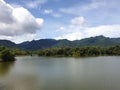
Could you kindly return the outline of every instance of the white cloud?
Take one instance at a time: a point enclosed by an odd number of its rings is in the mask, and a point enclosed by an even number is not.
[[[61,14],[57,13],[53,13],[52,16],[58,18],[62,16]]]
[[[13,20],[12,13],[11,13],[13,8],[8,4],[7,4],[2,0],[0,2],[0,13],[1,11],[0,16],[0,22],[9,23],[13,22]]]
[[[89,36],[87,37],[94,36],[103,35],[109,37],[120,37],[120,24],[116,25],[102,25],[95,27],[89,27],[85,28],[85,31],[84,31],[86,35],[85,37]]]
[[[30,41],[36,38],[36,34],[24,34],[20,36],[8,36],[0,35],[0,39],[4,39],[2,40],[6,39],[4,40],[10,40],[15,42],[16,43],[20,43],[26,41]]]
[[[63,27],[65,28],[61,30],[61,27],[59,28],[58,33],[62,33],[62,34],[57,36],[57,37],[54,38],[57,39],[64,39],[73,40],[77,40],[90,37],[96,36],[103,35],[107,37],[112,37],[113,38],[120,37],[120,24],[115,25],[117,24],[111,25],[101,25],[94,27],[89,27],[85,26],[87,27],[81,27],[79,24],[78,26],[74,25],[74,23],[70,24],[69,26],[65,27]],[[79,18],[77,17],[71,20],[73,20],[78,21],[74,19]]]
[[[27,34],[31,35],[35,34],[37,30],[40,30],[43,24],[43,21],[45,21],[41,18],[36,18],[26,9],[22,7],[16,7],[18,8],[13,7],[9,4],[5,3],[7,2],[1,1],[0,2],[0,12],[3,12],[1,13],[0,14],[0,38],[4,37],[4,39],[8,39],[12,38],[12,39],[17,36],[22,38],[21,35],[29,35]]]
[[[24,41],[30,41],[36,38],[36,34],[25,34],[24,36],[24,34],[20,36],[15,36],[11,38],[11,40],[17,42],[15,43],[20,43]],[[22,37],[22,38],[21,39],[21,37]],[[24,38],[24,39],[23,40],[23,38]]]
[[[26,0],[25,3],[28,8],[36,8],[42,4],[46,3],[48,1],[46,0],[36,0],[28,1]]]
[[[51,9],[45,9],[44,12],[44,14],[49,14],[53,13],[53,10]]]
[[[82,35],[83,34],[76,32],[71,33],[65,34],[61,36],[56,37],[54,38],[58,40],[61,39],[67,39],[73,41],[73,40],[77,40],[81,39]]]
[[[71,23],[74,25],[80,25],[81,26],[85,24],[85,20],[84,17],[80,17],[82,16],[74,18],[71,20]]]
[[[57,13],[56,13],[51,9],[45,9],[43,12],[43,14],[50,15],[54,17],[61,17],[61,14]]]
[[[59,29],[61,30],[65,30],[65,27],[60,27]]]

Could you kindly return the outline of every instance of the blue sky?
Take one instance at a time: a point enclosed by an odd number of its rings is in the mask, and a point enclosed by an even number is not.
[[[0,13],[0,17],[1,21],[0,24],[2,28],[1,30],[0,28],[1,33],[0,36],[1,39],[6,39],[11,40],[18,43],[21,42],[29,40],[38,39],[52,38],[55,39],[64,39],[75,40],[94,36],[103,35],[107,37],[119,37],[120,33],[120,19],[119,21],[120,15],[120,7],[119,9],[120,0],[0,0],[0,12],[3,12],[3,14]],[[7,23],[11,21],[9,20],[13,20],[13,24],[9,23]],[[11,29],[12,30],[7,30],[7,29]],[[6,18],[8,18],[7,22]]]

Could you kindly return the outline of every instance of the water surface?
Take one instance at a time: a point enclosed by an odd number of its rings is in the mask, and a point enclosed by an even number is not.
[[[25,56],[23,57],[16,57],[17,60],[14,62],[10,62],[0,63],[0,90],[120,90],[120,57],[118,56],[111,56],[98,57],[78,58],[70,58],[61,57],[63,58],[44,57],[39,57],[35,56],[33,57],[29,56]]]

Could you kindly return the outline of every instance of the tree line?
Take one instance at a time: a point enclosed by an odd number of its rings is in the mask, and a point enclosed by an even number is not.
[[[14,61],[15,60],[15,56],[24,55],[31,55],[31,52],[29,51],[19,49],[15,49],[14,47],[14,49],[10,49],[3,46],[0,46],[0,61]]]
[[[120,46],[113,46],[107,47],[93,46],[86,46],[82,47],[66,47],[62,48],[60,47],[52,48],[41,50],[40,50],[37,52],[39,56],[64,56],[77,57],[81,57],[92,56],[96,56],[111,55],[120,55]]]
[[[15,56],[25,55],[29,55],[33,56],[31,55],[46,56],[58,56],[73,57],[81,57],[96,56],[105,56],[110,55],[108,56],[117,55],[119,56],[120,54],[120,46],[112,46],[106,47],[96,46],[92,46],[76,47],[59,47],[44,49],[39,50],[35,51],[29,51],[18,49],[9,49],[3,46],[0,46],[0,61],[13,61],[15,60]]]

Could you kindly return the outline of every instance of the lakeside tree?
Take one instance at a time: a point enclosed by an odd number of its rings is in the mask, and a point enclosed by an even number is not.
[[[3,46],[0,46],[0,60],[3,61],[14,61],[15,59],[15,55],[7,48]]]
[[[4,61],[14,61],[15,60],[15,56],[9,51],[11,50],[6,49],[2,51],[1,54],[1,60]]]
[[[38,55],[41,56],[66,56],[81,57],[92,56],[96,56],[111,55],[120,55],[120,46],[115,46],[107,47],[93,46],[86,46],[84,47],[69,47],[59,48],[61,47],[52,48],[41,50],[38,51]]]

